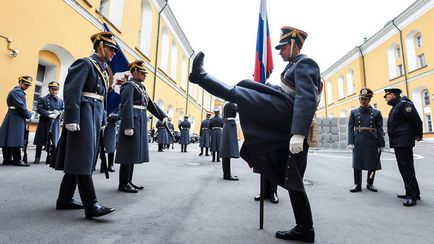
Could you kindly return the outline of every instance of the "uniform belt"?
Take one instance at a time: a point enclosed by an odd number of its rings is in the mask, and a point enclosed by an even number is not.
[[[92,98],[97,99],[103,102],[104,100],[104,96],[101,95],[96,93],[86,92],[82,92],[82,96],[88,97]]]
[[[374,131],[375,129],[376,128],[368,127],[355,127],[355,130],[364,131]]]
[[[13,106],[9,106],[9,109],[13,109],[11,110],[17,109]]]
[[[208,128],[203,128],[200,130],[208,130]]]
[[[231,120],[235,121],[237,119],[232,117],[230,118],[225,118],[226,121],[230,121]]]
[[[222,127],[212,127],[212,129],[222,129]]]
[[[190,128],[188,128],[181,128],[181,130],[186,130]]]
[[[146,110],[146,107],[141,105],[133,105],[133,108],[142,110]]]

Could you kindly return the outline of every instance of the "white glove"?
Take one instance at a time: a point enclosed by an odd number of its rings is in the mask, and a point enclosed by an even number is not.
[[[52,119],[56,119],[57,117],[58,116],[54,113],[51,113],[47,116]]]
[[[354,145],[353,144],[349,144],[348,146],[347,144],[347,149],[352,150],[354,149]]]
[[[70,124],[65,124],[65,128],[68,130],[72,132],[79,131],[80,131],[80,128],[79,124],[75,123],[68,123]]]
[[[124,132],[124,134],[128,136],[132,136],[134,133],[134,129],[125,129]]]
[[[167,123],[168,120],[167,117],[164,117],[163,120],[164,123]]]
[[[104,124],[102,127],[101,125],[101,129],[103,133],[106,127]]]
[[[62,113],[60,111],[56,110],[52,111],[56,114],[56,117],[60,115]]]
[[[303,144],[305,137],[305,136],[297,134],[296,134],[292,136],[290,140],[290,151],[292,154],[296,154],[303,151]]]
[[[382,153],[384,151],[384,147],[379,147],[379,149]]]

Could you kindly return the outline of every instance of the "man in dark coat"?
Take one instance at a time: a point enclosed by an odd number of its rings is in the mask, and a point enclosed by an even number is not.
[[[123,192],[132,193],[136,193],[145,187],[136,185],[132,181],[133,172],[135,164],[141,164],[149,161],[148,135],[147,130],[147,110],[151,112],[157,119],[162,120],[167,116],[149,97],[143,84],[147,73],[145,66],[145,61],[138,60],[129,64],[129,69],[133,77],[121,86],[120,94],[121,98],[121,107],[120,112],[121,120],[119,130],[117,150],[115,163],[120,164],[119,177],[119,183],[118,190]]]
[[[200,52],[194,59],[190,81],[199,85],[212,94],[225,100],[237,103],[241,126],[245,139],[239,155],[256,170],[272,181],[288,190],[296,222],[296,226],[292,230],[275,232],[277,238],[289,240],[298,240],[306,242],[314,242],[314,231],[310,206],[302,180],[306,166],[308,144],[306,139],[316,110],[321,83],[319,67],[316,62],[304,55],[300,55],[299,52],[307,36],[306,32],[290,27],[282,27],[280,42],[277,47],[284,61],[289,62],[281,76],[282,80],[281,87],[269,84],[265,85],[249,80],[243,80],[234,87],[230,87],[208,74],[203,68],[203,62],[204,54]]]
[[[54,149],[57,145],[60,134],[60,130],[61,114],[64,108],[64,104],[62,99],[57,96],[59,89],[60,85],[57,81],[53,81],[48,84],[49,92],[46,96],[42,96],[38,98],[37,105],[37,111],[40,115],[38,124],[35,135],[34,141],[34,145],[36,145],[36,150],[34,164],[39,164],[43,145],[45,146],[47,151],[47,158],[46,163],[49,164],[49,160],[48,155],[49,152],[54,152],[53,148]],[[48,148],[49,143],[51,148]],[[50,140],[50,143],[47,142]],[[50,155],[51,157],[54,155]]]
[[[9,93],[6,100],[8,110],[6,115],[0,128],[0,147],[2,148],[3,158],[3,165],[28,166],[30,165],[23,162],[21,158],[21,149],[24,145],[24,135],[26,123],[26,120],[31,118],[32,114],[27,109],[26,105],[25,92],[31,84],[33,78],[29,76],[20,76],[18,80],[19,85],[13,88]]]
[[[108,214],[116,209],[106,207],[98,203],[92,178],[93,169],[96,161],[99,145],[99,137],[101,129],[104,123],[105,101],[109,79],[108,67],[107,62],[112,59],[118,50],[113,34],[110,32],[101,32],[90,36],[95,52],[91,57],[76,60],[69,68],[64,87],[64,102],[65,106],[64,117],[64,126],[57,150],[56,159],[56,170],[63,170],[65,174],[61,183],[56,206],[57,210],[70,209],[85,209],[85,215],[87,219],[98,217]],[[83,205],[73,199],[74,192],[77,185]]]
[[[172,118],[170,117],[168,117],[167,126],[171,133],[171,134],[170,136],[168,132],[167,135],[168,133],[168,140],[167,149],[171,148],[170,147],[171,144],[172,148],[173,150],[174,148],[174,141],[172,136],[171,135],[173,135],[174,131],[174,125],[172,121]]]
[[[210,119],[208,127],[211,132],[210,150],[212,153],[212,162],[220,162],[220,152],[219,154],[221,140],[224,121],[220,116],[220,108],[215,106],[214,111],[214,116]]]
[[[107,124],[105,128],[104,129],[104,145],[105,153],[107,153],[108,165],[108,170],[111,172],[115,172],[114,163],[115,151],[116,153],[118,127],[120,119],[119,111],[118,110],[120,109],[115,109],[113,112],[108,115],[107,120]],[[101,167],[100,172],[100,173],[104,173],[103,167]]]
[[[155,128],[157,128],[158,134],[157,133],[158,148],[158,152],[163,152],[163,148],[168,144],[168,133],[166,129],[166,128],[161,120],[157,120]],[[166,123],[165,121],[164,123]]]
[[[358,108],[351,111],[348,122],[348,148],[354,151],[353,152],[354,186],[350,189],[350,192],[357,192],[361,191],[362,175],[362,170],[368,170],[367,181],[367,187],[370,191],[377,192],[377,190],[373,184],[375,175],[375,171],[381,169],[380,156],[385,144],[383,133],[383,118],[380,111],[373,108],[369,104],[373,95],[373,91],[367,87],[360,90],[359,101],[361,106]]]
[[[405,96],[399,96],[403,92],[397,88],[384,89],[386,93],[384,97],[388,105],[393,106],[389,113],[387,124],[387,130],[389,137],[389,143],[391,148],[394,148],[396,158],[399,170],[403,179],[406,193],[402,195],[397,195],[397,197],[405,199],[403,205],[408,207],[416,205],[417,200],[420,200],[420,192],[414,168],[413,149],[416,141],[422,140],[423,134],[423,129],[422,122],[412,102]]]
[[[235,181],[240,179],[236,176],[232,176],[231,172],[230,158],[239,158],[240,156],[239,152],[238,139],[237,127],[236,120],[236,115],[238,108],[236,104],[231,102],[226,102],[223,108],[223,115],[224,123],[221,141],[219,151],[222,161],[223,179],[228,180],[233,180]]]
[[[181,145],[181,152],[187,152],[187,145],[190,144],[190,135],[189,131],[191,126],[191,124],[188,120],[189,116],[185,114],[184,119],[184,120],[179,123],[178,127],[180,131],[180,137],[179,142]]]
[[[200,145],[201,151],[199,155],[200,156],[204,155],[203,154],[203,150],[205,147],[205,155],[208,156],[209,156],[208,150],[209,150],[210,145],[211,135],[210,131],[208,127],[209,126],[209,122],[211,115],[212,114],[208,113],[206,115],[206,119],[201,122],[200,131]]]

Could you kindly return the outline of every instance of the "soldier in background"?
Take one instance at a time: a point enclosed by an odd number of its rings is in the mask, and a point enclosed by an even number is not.
[[[51,147],[57,147],[58,139],[60,135],[60,124],[61,120],[60,116],[64,108],[64,104],[62,99],[57,96],[59,89],[60,85],[57,81],[53,81],[48,84],[49,92],[46,96],[42,96],[38,98],[37,105],[37,111],[40,115],[39,120],[34,139],[34,145],[36,145],[36,150],[34,164],[39,164],[42,150],[42,147],[48,145],[47,141],[51,140]],[[47,155],[50,148],[46,148]],[[46,162],[48,163],[48,154]],[[49,137],[51,131],[51,138]],[[55,152],[52,149],[51,152]]]
[[[163,152],[163,150],[166,146],[168,143],[168,133],[163,123],[167,123],[159,120],[157,120],[155,128],[157,128],[157,136],[158,148],[158,152]]]
[[[357,192],[361,191],[362,175],[362,170],[368,170],[367,181],[367,189],[376,193],[377,191],[373,184],[376,170],[380,170],[381,168],[380,158],[381,152],[384,148],[385,144],[383,133],[383,118],[380,111],[375,109],[371,106],[369,104],[373,95],[373,91],[367,87],[360,90],[359,100],[360,107],[351,111],[348,122],[348,149],[354,150],[353,151],[354,186],[350,189],[350,192]]]
[[[102,125],[105,125],[104,117],[105,111],[105,100],[109,83],[109,70],[107,62],[111,61],[118,50],[115,40],[115,36],[110,32],[101,32],[91,36],[90,41],[91,39],[95,53],[89,57],[78,59],[69,67],[64,86],[64,102],[65,106],[64,117],[64,127],[58,146],[56,157],[56,170],[63,170],[65,174],[61,183],[58,197],[56,205],[56,209],[60,210],[73,209],[84,209],[86,218],[89,219],[106,215],[116,210],[105,206],[98,203],[92,178],[93,169],[96,161],[99,147],[99,137]],[[73,199],[75,189],[77,185],[83,205]]]
[[[232,180],[236,181],[240,179],[236,176],[232,176],[231,171],[230,158],[239,158],[240,156],[239,152],[238,139],[237,127],[236,120],[236,115],[238,108],[236,104],[231,102],[226,102],[223,108],[223,114],[224,124],[223,128],[222,137],[219,150],[222,160],[223,178],[225,180]]]
[[[115,172],[114,162],[115,152],[116,152],[118,127],[120,121],[119,108],[116,108],[113,112],[108,115],[107,120],[107,124],[105,128],[104,129],[104,143],[105,153],[107,153],[108,158],[108,171],[113,172]],[[102,166],[99,173],[104,173],[103,168]]]
[[[189,116],[185,114],[184,119],[184,120],[179,123],[178,127],[180,131],[180,137],[179,142],[181,145],[181,152],[187,152],[187,145],[190,144],[190,135],[189,130],[191,126],[191,124],[188,120]]]
[[[388,105],[392,106],[392,109],[390,110],[387,124],[387,131],[388,131],[390,147],[394,149],[399,170],[404,182],[405,190],[405,194],[401,195],[397,195],[396,197],[405,199],[403,205],[407,207],[415,206],[418,200],[420,200],[420,192],[414,168],[413,148],[415,145],[415,141],[421,141],[423,136],[423,129],[422,122],[412,102],[405,96],[399,96],[403,92],[397,88],[391,88],[389,89],[385,89],[385,93],[384,97]]]
[[[118,142],[115,163],[121,164],[119,172],[119,183],[118,190],[123,192],[132,193],[136,193],[141,190],[145,187],[137,185],[132,182],[133,173],[135,164],[141,164],[149,161],[149,151],[147,137],[147,126],[148,122],[146,110],[150,112],[158,119],[162,120],[167,116],[149,97],[143,84],[145,80],[147,72],[145,66],[145,62],[140,59],[127,65],[132,75],[131,79],[123,84],[120,89],[121,103],[120,113],[121,119],[119,130]]]
[[[212,114],[208,113],[206,115],[206,119],[201,122],[200,131],[200,145],[201,151],[199,155],[200,156],[204,155],[203,154],[203,150],[205,147],[205,156],[209,156],[208,150],[209,151],[211,135],[210,131],[208,127],[209,126],[209,122],[211,115]]]
[[[173,136],[174,130],[174,126],[172,120],[172,118],[170,117],[168,117],[167,126]],[[169,133],[167,133],[168,135],[168,140],[167,149],[169,149],[171,145],[172,147],[173,150],[174,148],[174,142],[173,137],[169,135]]]
[[[214,109],[214,115],[215,116],[210,119],[208,127],[211,132],[211,141],[210,150],[212,153],[212,162],[220,162],[220,155],[219,153],[222,134],[223,125],[224,123],[223,119],[219,116],[220,112],[220,108],[216,107]]]
[[[23,162],[21,156],[21,149],[24,145],[24,135],[26,123],[26,120],[31,118],[32,114],[27,109],[25,96],[27,96],[25,92],[31,85],[32,81],[32,77],[28,76],[20,76],[18,80],[19,85],[14,87],[9,93],[6,100],[8,110],[6,115],[0,128],[0,147],[2,148],[3,158],[3,165],[28,166],[30,165]]]

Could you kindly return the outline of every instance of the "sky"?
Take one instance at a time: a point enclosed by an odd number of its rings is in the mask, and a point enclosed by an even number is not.
[[[301,0],[297,1],[289,0],[267,0],[267,10],[273,55],[274,70],[268,81],[275,84],[280,84],[280,75],[286,64],[282,60],[274,46],[278,43],[281,26],[288,26],[296,27],[307,32],[308,36],[301,52],[314,59],[319,65],[322,72],[332,65],[354,48],[362,44],[364,36],[369,38],[382,29],[385,23],[393,19],[415,2],[415,0]],[[205,54],[205,69],[215,77],[228,84],[233,85],[244,79],[252,79],[254,68],[260,0],[168,0],[169,5],[196,54],[202,50]]]

